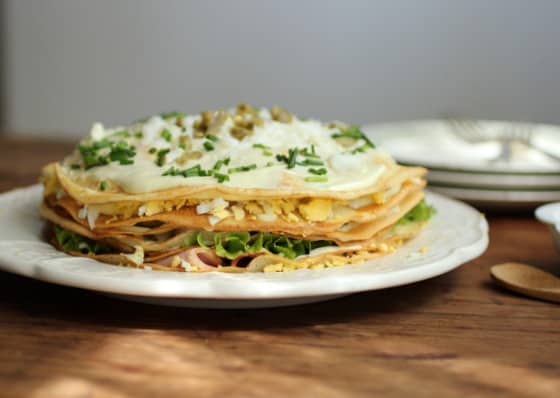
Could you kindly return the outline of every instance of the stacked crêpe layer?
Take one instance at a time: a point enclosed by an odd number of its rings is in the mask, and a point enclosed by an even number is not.
[[[305,268],[315,269],[360,262],[390,253],[419,232],[434,210],[423,201],[425,168],[400,166],[378,148],[356,127],[337,122],[327,123],[299,118],[280,108],[263,109],[242,104],[233,109],[190,115],[177,112],[159,115],[127,126],[107,128],[95,123],[89,136],[63,162],[48,164],[43,170],[44,197],[41,207],[41,215],[50,222],[49,240],[59,249],[76,256],[85,256],[112,264],[160,270],[196,272],[214,271],[237,272],[287,271]]]

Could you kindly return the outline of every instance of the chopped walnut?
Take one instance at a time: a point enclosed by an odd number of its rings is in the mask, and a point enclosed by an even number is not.
[[[190,160],[194,160],[199,159],[202,157],[202,152],[198,151],[192,151],[190,152],[186,151],[178,158],[177,158],[176,162],[181,165],[185,163]]]
[[[284,123],[289,123],[293,120],[293,116],[291,113],[284,109],[278,106],[273,106],[270,111],[272,119],[279,122]]]
[[[235,126],[230,129],[230,134],[235,138],[241,141],[244,137],[252,135],[254,133],[250,130],[242,127],[240,127]]]

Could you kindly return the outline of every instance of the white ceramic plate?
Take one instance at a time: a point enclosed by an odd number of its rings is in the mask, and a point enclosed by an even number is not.
[[[533,208],[541,204],[554,201],[560,201],[560,191],[535,191],[527,190],[523,191],[482,189],[445,186],[440,186],[436,184],[430,184],[430,189],[436,192],[458,199],[467,201],[472,204],[499,209],[518,208]]]
[[[560,202],[556,202],[541,206],[535,210],[535,214],[536,218],[540,221],[549,226],[553,238],[557,249],[560,253]]]
[[[100,263],[90,259],[72,257],[60,252],[41,240],[41,231],[44,224],[39,218],[37,209],[41,198],[41,187],[33,186],[0,195],[0,269],[44,281],[117,295],[121,298],[164,305],[215,308],[249,308],[272,307],[320,301],[358,292],[387,288],[419,281],[445,273],[478,256],[486,249],[488,242],[488,224],[480,213],[467,205],[435,194],[428,193],[427,200],[437,208],[437,214],[421,234],[394,253],[374,261],[322,270],[302,270],[286,273],[272,273],[230,274],[217,272],[196,274],[164,272],[132,269]]]
[[[560,179],[560,163],[539,151],[522,145],[515,145],[512,154],[512,160],[506,163],[492,161],[501,153],[502,147],[498,141],[494,140],[484,142],[472,143],[467,142],[460,138],[446,120],[421,120],[415,121],[380,124],[372,124],[362,127],[363,131],[377,144],[393,155],[397,161],[407,164],[425,166],[434,170],[493,173],[503,173],[513,175],[527,174],[548,175],[554,175]],[[533,144],[539,148],[560,157],[560,126],[534,124],[530,126],[533,133]],[[478,128],[490,136],[496,136],[521,125],[516,123],[499,121],[477,121]]]
[[[430,183],[452,185],[456,187],[479,188],[499,189],[520,190],[555,190],[560,191],[560,175],[521,175],[465,172],[451,171],[430,170],[428,174],[427,178]]]

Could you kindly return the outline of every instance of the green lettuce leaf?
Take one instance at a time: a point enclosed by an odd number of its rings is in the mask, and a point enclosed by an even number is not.
[[[304,240],[292,238],[286,236],[270,234],[263,234],[263,247],[271,253],[281,255],[287,258],[292,259],[302,255],[308,254],[315,249],[326,246],[335,246],[335,242],[324,240]]]
[[[196,240],[200,247],[209,247],[213,246],[214,240],[214,232],[201,231],[199,232],[198,232]]]
[[[198,233],[197,231],[193,231],[189,233],[188,233],[186,237],[185,237],[181,246],[182,247],[188,247],[193,246],[199,242],[197,242],[198,238]]]
[[[311,250],[326,246],[335,246],[334,242],[323,240],[316,241],[296,239],[285,236],[259,232],[228,232],[215,233],[206,231],[202,231],[188,235],[185,239],[182,246],[186,247],[198,244],[203,247],[214,247],[217,255],[223,258],[234,259],[244,254],[261,252],[263,250],[292,259],[302,255],[309,254]]]
[[[258,252],[262,250],[263,249],[264,235],[263,233],[258,233],[251,237],[251,238],[247,245],[247,249],[251,252]]]
[[[427,221],[436,213],[436,209],[432,206],[427,204],[425,200],[423,199],[412,209],[407,213],[398,221],[397,225],[405,225],[416,222],[423,222]]]
[[[87,238],[58,226],[59,225],[54,225],[55,236],[58,243],[63,249],[69,251],[80,252],[83,254],[104,254],[113,252],[113,250],[108,246],[100,242]]]
[[[244,253],[249,252],[247,244],[250,238],[250,234],[246,232],[235,232],[231,233],[216,233],[214,236],[214,242],[217,256],[224,257],[229,259],[233,259]]]

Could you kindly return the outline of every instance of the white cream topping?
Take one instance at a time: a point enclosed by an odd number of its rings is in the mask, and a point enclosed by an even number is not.
[[[183,186],[192,186],[208,184],[222,184],[228,187],[295,190],[305,189],[342,191],[359,189],[374,184],[387,168],[378,161],[379,156],[386,158],[384,152],[369,148],[362,152],[355,151],[365,143],[361,138],[349,147],[341,146],[331,135],[341,132],[338,127],[331,127],[315,120],[300,120],[294,117],[290,123],[282,123],[272,119],[268,110],[262,108],[259,112],[264,124],[254,127],[252,134],[238,140],[230,132],[234,125],[231,117],[212,135],[216,137],[215,142],[205,138],[198,138],[194,136],[193,122],[200,120],[200,115],[180,118],[163,119],[159,116],[150,117],[145,123],[126,127],[105,128],[97,122],[92,128],[90,142],[105,139],[117,142],[124,141],[135,148],[136,154],[133,158],[134,164],[124,165],[114,161],[106,165],[96,166],[86,170],[72,170],[72,173],[83,173],[100,181],[108,180],[130,193],[141,193]],[[311,150],[312,146],[323,165],[298,165],[289,169],[286,163],[277,160],[276,155],[288,156],[290,149],[294,148]],[[214,176],[161,176],[170,169],[185,170],[199,165],[202,170],[212,170],[218,160],[230,159],[228,165],[224,165],[217,171],[228,176],[230,180],[219,183]],[[202,154],[201,158],[188,160],[181,164],[180,160],[185,151],[180,144],[185,139],[189,141],[188,151],[196,151]],[[157,153],[161,150],[168,150],[161,166],[156,165]],[[256,165],[256,169],[228,173],[228,169]],[[327,172],[323,175],[316,175],[308,170],[325,168]],[[120,131],[130,131],[130,137],[116,137]],[[307,158],[299,153],[296,161],[303,162]],[[108,155],[109,148],[104,148],[99,152]],[[213,150],[208,151],[204,144],[213,146]],[[326,178],[326,181],[311,181]],[[266,147],[259,148],[253,145]]]

